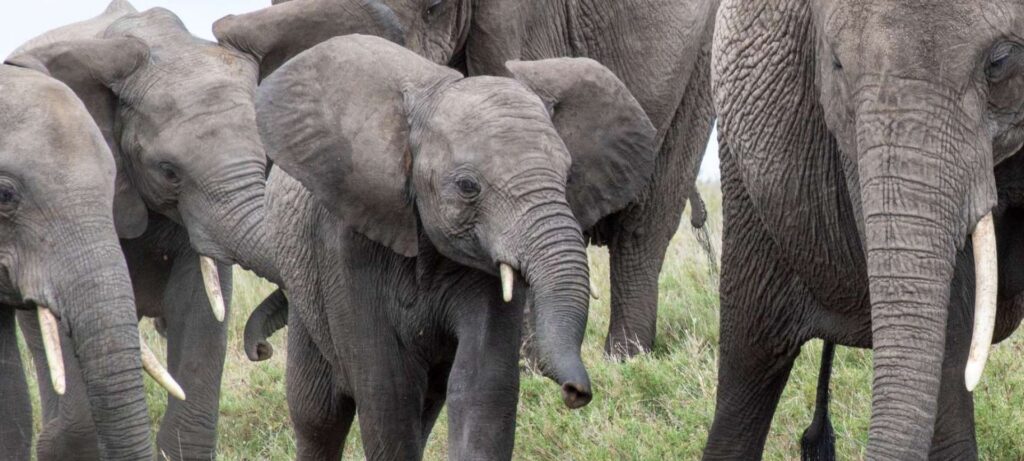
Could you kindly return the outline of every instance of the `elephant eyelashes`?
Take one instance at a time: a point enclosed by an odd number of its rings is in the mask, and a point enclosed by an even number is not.
[[[481,190],[479,183],[475,179],[463,177],[456,180],[455,184],[458,189],[461,196],[466,199],[475,199],[479,194]]]

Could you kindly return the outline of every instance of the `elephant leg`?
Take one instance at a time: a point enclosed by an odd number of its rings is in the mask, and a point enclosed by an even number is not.
[[[957,271],[951,287],[949,316],[947,322],[946,346],[944,355],[938,400],[938,410],[929,457],[932,460],[977,460],[978,456],[975,432],[973,397],[966,388],[964,372],[968,356],[972,333],[974,300],[973,295],[974,280],[973,273],[973,258],[962,251],[958,258]]]
[[[286,388],[289,411],[296,437],[297,459],[301,461],[328,460],[336,461],[340,458],[355,412],[355,402],[350,397],[338,395],[331,366],[314,343],[297,314],[293,312],[289,320],[290,327],[288,336]]]
[[[730,177],[728,149],[723,145],[723,210],[726,227],[723,234],[718,385],[715,415],[704,454],[705,460],[760,460],[775,409],[808,328],[808,315],[816,306],[799,279],[775,256],[778,251],[770,237],[764,230],[751,202],[738,178]]]
[[[429,373],[429,382],[422,413],[422,438],[420,446],[421,450],[425,450],[430,435],[438,417],[446,402],[447,393],[448,379],[451,369],[451,363],[443,366],[438,366],[432,369]]]
[[[17,340],[15,314],[12,307],[0,305],[0,395],[4,396],[0,401],[0,451],[14,461],[29,461],[32,438],[33,423],[27,383]]]
[[[45,356],[41,344],[41,338],[37,322],[32,312],[26,312],[18,318],[26,337],[26,342],[39,342],[39,350],[37,354],[33,349],[33,360],[36,365],[39,389],[44,401],[44,421],[37,443],[37,458],[41,461],[57,460],[64,461],[89,461],[99,459],[98,435],[88,402],[84,381],[74,351],[66,346],[62,348],[65,370],[65,394],[59,397],[53,390]],[[71,344],[71,338],[61,331],[61,345]]]
[[[215,319],[203,285],[198,256],[188,249],[175,258],[163,297],[163,316],[167,329],[167,356],[168,370],[186,393],[185,402],[168,395],[168,406],[157,437],[158,449],[172,460],[187,459],[211,459],[215,457],[220,388],[226,351],[226,334],[227,316],[223,324]],[[224,298],[229,309],[231,294],[231,266],[218,264]]]
[[[511,459],[516,429],[516,410],[519,392],[519,348],[523,310],[502,305],[492,305],[486,310],[477,310],[461,321],[458,330],[458,344],[448,383],[449,459]]]
[[[355,388],[361,436],[367,460],[422,460],[422,443],[426,436],[422,432],[422,407],[427,394],[427,369],[418,369],[417,364],[406,362],[406,352],[396,343],[389,340],[384,348],[379,346],[385,341],[377,341],[373,346],[374,356],[366,362],[359,364],[361,369],[352,371],[352,377],[359,380]]]
[[[668,246],[679,225],[687,200],[691,195],[711,130],[714,115],[710,96],[709,57],[705,51],[698,61],[683,99],[667,132],[655,165],[655,172],[650,186],[641,199],[641,205],[620,213],[609,242],[611,290],[611,311],[609,331],[605,345],[605,352],[612,356],[631,356],[648,351],[653,347],[656,333],[658,293],[658,280]]]

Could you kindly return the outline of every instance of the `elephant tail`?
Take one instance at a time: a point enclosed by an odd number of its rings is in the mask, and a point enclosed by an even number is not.
[[[835,344],[829,341],[825,341],[823,347],[815,405],[815,410],[812,421],[801,437],[801,461],[832,461],[836,460],[835,451],[835,433],[830,420],[829,409],[829,386],[834,354]]]
[[[696,239],[704,252],[707,258],[712,272],[717,274],[718,270],[718,258],[707,225],[707,209],[705,203],[700,194],[697,187],[693,187],[688,200],[690,204],[690,222],[695,234]]]
[[[244,332],[244,350],[251,361],[262,361],[273,357],[273,348],[267,339],[276,332],[287,325],[288,311],[288,301],[282,289],[277,289],[259,304],[247,321]]]

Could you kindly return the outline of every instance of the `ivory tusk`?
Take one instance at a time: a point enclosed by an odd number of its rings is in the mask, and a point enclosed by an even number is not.
[[[55,391],[58,395],[64,395],[65,391],[65,372],[59,335],[57,318],[46,307],[38,306],[37,309],[46,359],[52,384]]]
[[[182,401],[187,400],[183,390],[166,369],[160,363],[154,353],[148,347],[140,332],[140,350],[143,368],[159,385],[168,391],[170,395]]]
[[[502,262],[499,267],[502,289],[502,297],[505,302],[510,302],[513,296],[514,274],[513,269],[508,265]]]
[[[200,256],[200,264],[205,290],[211,306],[214,316],[218,322],[223,322],[225,317],[225,303],[222,294],[218,268],[216,263],[212,258],[205,256]]]
[[[593,300],[599,300],[600,298],[597,286],[594,283],[592,279],[590,282],[590,295]]]
[[[996,240],[992,215],[988,213],[979,222],[972,235],[976,281],[975,290],[975,300],[974,323],[970,351],[965,370],[965,382],[968,392],[973,391],[979,382],[991,347],[996,318],[996,310],[998,286],[998,263],[996,249]]]

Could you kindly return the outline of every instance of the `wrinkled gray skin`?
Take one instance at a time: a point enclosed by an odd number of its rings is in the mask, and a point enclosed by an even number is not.
[[[508,75],[503,63],[511,59],[533,60],[560,57],[590,57],[610,68],[635,96],[658,131],[655,174],[630,207],[583,229],[589,242],[610,246],[612,314],[605,351],[615,356],[631,356],[654,347],[659,275],[670,238],[676,232],[687,198],[699,209],[694,215],[702,215],[702,206],[694,185],[713,120],[709,79],[710,39],[717,0],[699,0],[553,1],[534,3],[508,0],[293,0],[247,15],[229,16],[215,24],[215,34],[222,41],[261,57],[261,74],[266,76],[293,54],[328,37],[361,31],[348,15],[353,11],[397,18],[403,33],[399,42],[436,63],[451,65],[471,75]],[[253,338],[246,343],[267,345],[262,338]],[[254,327],[252,331],[271,329]]]
[[[138,315],[155,318],[168,340],[168,368],[187,394],[185,403],[171,398],[157,439],[159,450],[171,458],[210,459],[215,453],[219,392],[226,344],[225,325],[214,319],[201,282],[198,254],[217,259],[226,300],[231,298],[231,264],[237,261],[271,279],[276,279],[274,267],[259,257],[238,258],[238,254],[261,255],[265,237],[261,224],[264,218],[265,156],[256,128],[253,98],[258,71],[256,64],[248,55],[193,37],[174,14],[161,8],[138,13],[125,1],[115,0],[102,16],[46,33],[19,49],[10,59],[46,69],[73,88],[90,110],[115,155],[118,166],[114,216],[135,291]],[[77,438],[51,435],[50,426],[88,439],[88,408],[75,399],[59,399],[44,388],[43,399],[48,428],[39,449],[59,452],[75,446]],[[94,64],[112,56],[136,56],[142,64],[108,81],[96,81]],[[77,449],[72,452],[79,458],[94,459],[95,452]],[[117,38],[134,37],[135,46],[117,46]],[[69,389],[79,385],[74,377],[69,377]]]
[[[88,423],[94,432],[89,449],[110,460],[150,460],[153,455],[149,437],[149,421],[143,385],[133,298],[128,273],[117,239],[110,205],[113,201],[115,164],[99,130],[84,107],[67,86],[36,71],[6,65],[0,66],[0,396],[0,452],[4,459],[29,460],[32,437],[32,411],[16,339],[15,309],[24,310],[29,323],[38,329],[36,306],[47,306],[59,319],[63,359],[69,372],[74,369],[83,383],[75,395],[92,413]],[[42,355],[35,355],[36,368],[45,370],[48,364]],[[55,452],[53,458],[71,459]],[[48,378],[40,385],[51,388]]]
[[[868,0],[774,0],[757,2],[726,0],[718,12],[712,69],[721,135],[724,218],[720,360],[717,411],[704,456],[708,459],[755,459],[760,456],[773,412],[801,343],[818,337],[843,345],[875,349],[872,414],[867,459],[976,459],[972,398],[965,388],[964,373],[973,317],[974,267],[969,235],[980,218],[997,204],[996,166],[1021,148],[1024,98],[1024,4],[1018,0],[971,2]],[[1020,322],[1019,281],[1002,275],[996,341],[1005,337]],[[1001,270],[1015,253],[1012,242],[999,242]],[[997,215],[997,237],[1004,237],[1013,222]]]
[[[448,401],[450,459],[511,459],[519,378],[519,351],[525,298],[535,300],[536,342],[543,372],[561,386],[564,404],[575,409],[591,400],[590,380],[579,356],[588,310],[588,268],[582,227],[626,205],[652,174],[656,131],[635,99],[609,71],[592,60],[572,59],[509,63],[518,80],[492,77],[464,78],[456,71],[430,63],[408,50],[377,37],[352,35],[328,40],[291,60],[260,85],[257,107],[261,137],[276,166],[268,179],[268,221],[289,303],[287,393],[300,459],[337,459],[356,410],[368,459],[419,459],[439,411]],[[501,263],[516,271],[514,298],[504,303],[497,274]],[[574,171],[589,180],[572,183]]]

